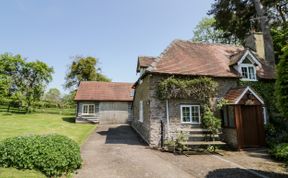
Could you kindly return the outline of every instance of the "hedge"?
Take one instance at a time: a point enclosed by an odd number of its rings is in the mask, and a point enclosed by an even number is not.
[[[82,161],[80,154],[80,148],[76,142],[65,136],[54,134],[56,135],[42,135],[24,136],[18,137],[8,138],[0,142],[0,167],[13,167],[19,169],[33,169],[41,171],[44,174],[49,177],[56,176],[60,176],[64,174],[68,174],[72,172],[81,167]]]

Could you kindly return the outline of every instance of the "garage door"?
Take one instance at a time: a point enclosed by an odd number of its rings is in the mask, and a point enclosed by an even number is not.
[[[129,106],[131,105],[127,102],[100,102],[99,108],[100,112],[100,124],[124,124],[128,123],[131,108]]]

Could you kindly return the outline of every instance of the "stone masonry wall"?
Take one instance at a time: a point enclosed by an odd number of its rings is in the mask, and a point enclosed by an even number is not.
[[[238,144],[237,137],[237,133],[236,129],[230,128],[224,128],[223,131],[223,137],[226,142],[231,146],[234,148],[237,148]]]
[[[149,104],[150,100],[149,99],[150,77],[148,76],[143,79],[141,84],[138,84],[135,90],[135,94],[133,104],[133,113],[131,125],[138,134],[148,143],[149,143],[150,133],[150,116],[149,118],[150,112],[150,108]],[[140,122],[139,119],[139,105],[140,101],[143,101],[143,122]]]
[[[161,143],[161,119],[164,124],[164,138],[168,139],[166,111],[166,101],[159,100],[157,94],[157,88],[158,84],[162,79],[168,77],[162,75],[150,74],[143,79],[141,84],[137,85],[135,96],[133,103],[133,117],[132,126],[143,138],[151,147],[159,147]],[[183,129],[188,129],[192,127],[199,127],[202,125],[183,124],[181,123],[180,104],[199,104],[197,102],[185,99],[175,99],[168,101],[169,105],[169,119],[170,123],[169,125],[170,129],[169,132],[170,138],[175,138],[178,132]],[[219,83],[218,92],[216,98],[215,98],[211,99],[211,104],[216,106],[216,99],[224,96],[229,89],[237,86],[237,79],[231,79],[215,78],[214,80]],[[141,100],[143,101],[144,119],[143,123],[139,122],[139,103]],[[224,135],[224,138],[228,138],[234,137],[233,133],[231,136]],[[203,109],[201,109],[201,117],[203,114]]]
[[[162,120],[165,126],[164,129],[164,139],[168,139],[167,127],[166,108],[166,101],[162,101],[158,99],[157,94],[157,84],[166,76],[154,75],[151,77],[150,84],[150,118],[151,121],[150,126],[150,138],[149,143],[153,146],[159,146],[161,142],[160,121]],[[169,105],[169,120],[170,122],[169,127],[170,139],[175,138],[177,133],[184,129],[188,129],[194,127],[202,127],[198,124],[182,124],[181,122],[180,105],[185,104],[200,104],[195,101],[184,99],[173,99],[168,101]],[[220,98],[224,96],[229,89],[237,86],[237,79],[231,79],[215,78],[214,80],[218,83],[219,87],[218,88],[218,93],[215,99],[211,99],[212,106],[216,106],[216,98]],[[201,106],[201,118],[203,114],[203,109]],[[230,136],[234,138],[234,135]]]

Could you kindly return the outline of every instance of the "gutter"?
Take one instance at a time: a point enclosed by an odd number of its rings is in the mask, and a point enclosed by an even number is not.
[[[170,101],[166,100],[166,114],[167,128],[167,132],[168,140],[170,137],[170,127],[169,112],[169,102]]]

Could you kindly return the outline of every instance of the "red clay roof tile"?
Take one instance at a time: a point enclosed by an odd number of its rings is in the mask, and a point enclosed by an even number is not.
[[[133,83],[127,83],[107,82],[86,81],[82,81],[78,89],[74,100],[79,101],[87,101],[91,100],[96,101],[133,101],[133,96],[131,96],[132,88]]]

